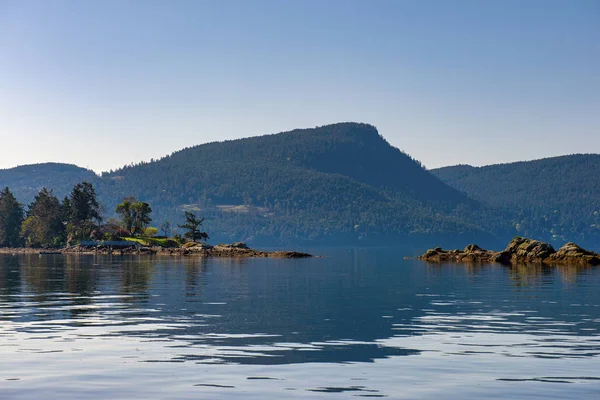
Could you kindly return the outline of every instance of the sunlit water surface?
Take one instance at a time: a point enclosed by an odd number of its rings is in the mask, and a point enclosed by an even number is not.
[[[251,259],[189,259],[52,256],[0,256],[0,399],[175,399],[388,398],[429,399],[536,398],[600,398],[600,268],[522,267],[447,265],[437,266],[402,258],[403,252],[395,250],[321,250],[327,257],[301,260]]]

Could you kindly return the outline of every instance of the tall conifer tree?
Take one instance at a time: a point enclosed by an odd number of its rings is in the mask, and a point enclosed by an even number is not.
[[[7,186],[3,191],[0,192],[0,247],[18,247],[21,243],[20,231],[24,216],[22,205],[18,202]]]

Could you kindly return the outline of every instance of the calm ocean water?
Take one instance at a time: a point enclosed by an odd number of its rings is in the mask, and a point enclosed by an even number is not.
[[[477,399],[490,398],[581,399],[600,398],[600,268],[522,267],[447,265],[437,266],[401,258],[406,253],[396,250],[342,250],[321,251],[327,257],[303,260],[247,259],[193,259],[50,256],[0,256],[0,399],[265,399],[302,398]]]

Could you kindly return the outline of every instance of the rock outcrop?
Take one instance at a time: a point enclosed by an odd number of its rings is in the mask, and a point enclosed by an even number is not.
[[[551,261],[557,260],[564,263],[574,263],[590,265],[600,265],[600,255],[596,253],[586,250],[574,243],[570,242],[563,246],[555,253],[550,256]]]
[[[428,251],[418,258],[430,262],[466,262],[487,263],[496,262],[508,265],[512,264],[527,263],[566,264],[600,265],[600,255],[596,253],[586,250],[573,243],[567,243],[557,251],[550,244],[536,240],[519,237],[515,237],[503,251],[497,252],[483,249],[474,244],[470,244],[463,250],[444,250],[439,247]]]

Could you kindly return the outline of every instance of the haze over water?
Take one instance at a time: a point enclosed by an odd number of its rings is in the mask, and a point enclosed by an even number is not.
[[[54,256],[0,256],[0,399],[131,399],[195,399],[364,398],[474,399],[489,398],[597,398],[600,394],[600,268],[433,265],[402,258],[402,250],[323,250],[324,258],[293,260],[259,259],[142,258]]]

